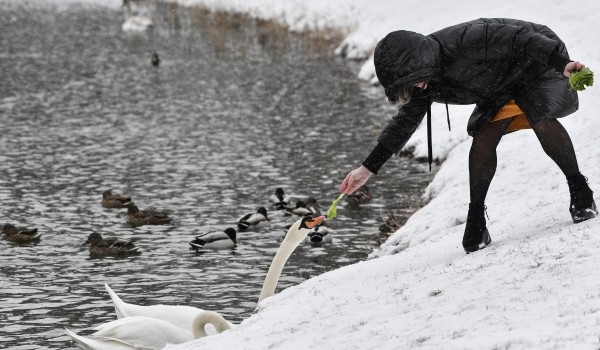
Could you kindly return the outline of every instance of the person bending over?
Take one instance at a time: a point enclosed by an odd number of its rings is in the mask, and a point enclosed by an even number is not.
[[[467,125],[468,134],[473,137],[469,155],[470,202],[462,244],[467,254],[481,249],[492,243],[484,215],[486,195],[496,170],[497,160],[496,148],[504,134],[527,128],[533,129],[544,151],[558,166],[566,177],[570,193],[570,213],[575,223],[587,220],[597,215],[597,209],[586,177],[580,173],[572,141],[558,119],[574,113],[578,108],[578,95],[568,84],[568,78],[572,73],[585,67],[584,63],[570,60],[565,44],[547,26],[515,19],[488,19],[484,18],[452,26],[425,36],[414,32],[402,30],[391,32],[378,43],[374,52],[374,62],[377,76],[389,101],[399,106],[398,112],[381,131],[377,144],[360,166],[349,173],[339,187],[340,193],[351,194],[365,183],[394,154],[402,149],[424,117],[433,102],[449,104],[476,104]]]

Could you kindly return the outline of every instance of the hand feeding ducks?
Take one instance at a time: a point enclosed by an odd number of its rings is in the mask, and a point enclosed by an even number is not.
[[[255,212],[248,213],[238,219],[237,224],[240,231],[245,231],[251,229],[257,230],[265,227],[270,224],[270,220],[267,215],[267,210],[265,207],[261,207]]]
[[[88,238],[82,245],[90,244],[89,249],[90,253],[98,255],[102,255],[123,256],[137,254],[139,253],[138,248],[134,245],[133,241],[117,237],[110,237],[104,238],[98,233],[91,233]]]
[[[195,237],[195,239],[189,243],[192,248],[196,250],[203,249],[228,249],[233,247],[237,244],[236,235],[236,230],[233,228],[228,228],[223,231],[213,232],[209,232]]]
[[[128,209],[125,215],[126,220],[129,225],[135,227],[145,225],[161,225],[170,223],[171,219],[168,214],[168,213],[154,209],[150,208],[149,209],[141,210],[134,204],[131,204],[127,206]]]
[[[41,236],[38,232],[37,228],[30,229],[25,227],[17,227],[8,223],[3,225],[0,233],[6,241],[10,241],[15,243],[24,244],[28,243],[37,242],[40,240]]]
[[[189,330],[184,330],[160,319],[143,316],[134,316],[122,318],[117,320],[102,324],[95,328],[96,332],[88,337],[79,336],[65,327],[66,332],[82,350],[115,350],[144,349],[157,350],[162,349],[168,344],[180,344],[209,335],[204,328],[208,324],[213,325],[217,334],[230,328],[229,323],[218,313],[211,311],[201,311],[196,314]]]
[[[271,195],[269,198],[270,202],[275,206],[276,210],[280,210],[285,209],[289,206],[291,199],[284,191],[282,188],[276,188],[275,194]]]
[[[125,303],[105,284],[114,305],[118,320],[97,327],[98,332],[91,337],[81,337],[67,329],[67,334],[73,338],[80,348],[96,350],[113,349],[131,349],[135,346],[145,346],[149,349],[161,349],[166,340],[170,343],[177,344],[189,338],[189,332],[195,338],[206,335],[204,325],[211,323],[218,333],[230,328],[232,324],[224,320],[220,314],[192,307],[179,305],[157,305],[143,306]],[[269,268],[262,287],[258,302],[274,294],[281,273],[285,264],[295,249],[311,229],[321,224],[324,220],[324,216],[315,217],[305,216],[297,221],[290,227]]]
[[[126,208],[128,205],[133,204],[130,197],[126,197],[120,194],[112,192],[110,189],[103,192],[102,195],[101,205],[105,208]]]

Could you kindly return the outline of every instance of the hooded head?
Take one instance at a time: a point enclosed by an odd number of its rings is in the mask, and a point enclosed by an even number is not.
[[[384,88],[389,101],[393,101],[401,90],[406,88],[411,87],[420,82],[427,82],[432,80],[436,80],[439,75],[439,67],[436,60],[436,54],[429,39],[424,35],[408,31],[401,30],[399,31],[391,32],[378,43],[374,52],[374,61],[376,73],[379,81]]]

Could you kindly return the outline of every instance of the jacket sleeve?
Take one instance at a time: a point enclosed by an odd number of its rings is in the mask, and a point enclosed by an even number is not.
[[[431,105],[431,100],[427,97],[430,95],[426,89],[425,91],[416,91],[409,103],[401,107],[398,111],[397,115],[393,117],[383,129],[377,140],[379,142],[362,164],[376,175],[381,166],[390,158],[392,154],[397,153],[403,148],[415,131],[421,122],[427,110],[428,105]]]
[[[558,70],[550,60],[553,53],[561,55],[560,62],[568,62],[569,58],[563,43],[556,37],[551,37],[535,30],[534,25],[530,26],[502,23],[472,23],[461,28],[456,28],[459,32],[455,33],[460,43],[456,45],[459,56],[464,55],[473,59],[497,60],[511,58],[518,60],[520,58],[530,58],[545,66],[549,65]]]

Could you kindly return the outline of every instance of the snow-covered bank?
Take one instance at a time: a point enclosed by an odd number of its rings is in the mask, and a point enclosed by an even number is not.
[[[413,217],[367,261],[327,273],[285,290],[261,303],[261,310],[232,331],[167,349],[409,349],[598,349],[600,333],[600,278],[596,272],[600,262],[600,217],[577,225],[571,223],[568,211],[569,195],[564,177],[544,153],[532,131],[523,131],[507,136],[500,145],[498,170],[488,198],[489,228],[494,241],[490,247],[471,255],[465,255],[460,244],[468,205],[467,164],[469,141],[465,131],[469,107],[450,107],[454,130],[448,133],[443,106],[434,107],[434,154],[446,159],[427,191],[431,201]],[[600,3],[585,1],[515,1],[493,2],[466,0],[456,2],[436,1],[406,3],[398,1],[278,1],[272,0],[236,1],[188,0],[213,6],[229,6],[234,9],[280,18],[300,26],[323,17],[351,30],[345,42],[350,57],[368,57],[377,40],[390,31],[401,28],[426,33],[460,22],[481,17],[512,17],[547,24],[566,42],[572,57],[581,60],[594,70],[600,69],[600,44],[591,37],[600,26],[597,21]],[[600,192],[600,158],[597,111],[600,106],[600,89],[591,88],[580,94],[580,111],[563,122],[573,139],[582,171],[590,179],[591,187]],[[424,132],[417,130],[413,143],[417,152],[424,152]],[[373,73],[368,60],[360,76],[367,78]],[[381,171],[395,171],[388,164]]]

